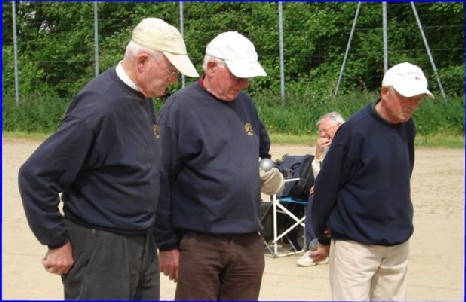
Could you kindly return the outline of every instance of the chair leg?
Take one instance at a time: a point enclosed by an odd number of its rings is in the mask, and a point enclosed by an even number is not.
[[[296,216],[293,212],[285,207],[278,199],[276,195],[272,195],[273,233],[273,241],[274,253],[277,257],[291,255],[300,252],[304,250],[306,245],[306,241],[304,238],[303,246],[299,247],[300,243],[292,240],[289,233],[293,231],[298,230],[302,227],[305,231],[305,227],[304,223],[305,219],[305,214],[300,218]],[[286,224],[287,226],[285,230],[278,230],[278,219],[277,214],[288,216],[291,221],[291,225]],[[285,239],[291,246],[293,251],[282,254],[278,252],[278,241]]]
[[[265,246],[268,250],[272,256],[273,258],[277,258],[277,256],[272,249],[271,249],[266,240],[264,240],[264,244]]]

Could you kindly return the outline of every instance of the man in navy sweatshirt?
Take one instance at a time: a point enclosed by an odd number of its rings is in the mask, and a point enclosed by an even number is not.
[[[310,254],[315,261],[321,260],[330,254],[330,282],[333,300],[394,300],[401,301],[406,300],[406,277],[408,260],[409,240],[413,232],[413,207],[410,195],[410,179],[414,164],[414,150],[415,124],[411,117],[420,104],[426,94],[433,97],[432,93],[427,89],[427,81],[421,68],[406,62],[394,66],[387,71],[382,82],[379,99],[351,116],[349,120],[340,127],[326,156],[314,186],[314,202],[312,206],[312,215],[314,230],[319,242],[318,249]],[[329,239],[325,233],[332,234]]]
[[[152,232],[159,193],[159,182],[161,162],[161,151],[152,98],[162,96],[168,85],[176,82],[178,70],[189,77],[199,76],[187,55],[183,39],[176,28],[158,18],[147,18],[140,22],[133,31],[123,59],[117,66],[106,71],[88,83],[73,100],[58,130],[46,140],[40,146],[21,167],[19,173],[19,188],[29,225],[37,239],[49,248],[41,263],[48,272],[62,276],[65,299],[114,300],[157,300],[160,295],[159,268],[156,248]],[[59,211],[60,193],[63,204],[63,214]]]
[[[161,191],[156,220],[157,232],[156,241],[160,251],[159,255],[161,272],[177,283],[175,300],[258,300],[264,266],[264,241],[258,233],[261,229],[260,212],[260,190],[273,194],[283,186],[283,177],[276,167],[263,174],[259,174],[259,158],[269,158],[270,140],[251,99],[243,90],[247,88],[250,78],[267,75],[258,60],[254,45],[244,36],[232,30],[218,35],[207,46],[203,64],[204,74],[197,82],[171,96],[160,112],[159,123],[164,158],[161,181]]]

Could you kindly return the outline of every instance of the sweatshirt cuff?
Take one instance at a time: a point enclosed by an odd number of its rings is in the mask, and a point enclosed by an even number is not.
[[[318,238],[319,243],[322,245],[330,245],[331,241],[331,239],[329,238]]]
[[[67,244],[69,240],[67,239],[65,239],[65,240],[59,243],[60,244],[55,244],[47,245],[48,249],[57,249],[62,247],[66,244]]]
[[[178,244],[171,244],[169,245],[165,245],[161,247],[158,247],[159,251],[168,251],[173,250],[178,248]]]

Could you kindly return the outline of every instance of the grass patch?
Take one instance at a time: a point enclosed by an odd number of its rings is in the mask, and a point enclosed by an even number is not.
[[[280,134],[272,134],[274,133],[270,134],[271,143],[274,144],[290,144],[305,145],[314,146],[317,136],[315,135],[302,135]]]
[[[426,147],[459,148],[464,148],[464,136],[454,135],[448,135],[437,134],[433,135],[417,135],[415,141],[415,146]]]
[[[436,134],[434,135],[417,135],[415,142],[415,145],[421,147],[446,148],[464,148],[464,135],[452,135]],[[270,137],[272,144],[308,145],[313,146],[317,137],[316,135],[295,135],[279,133],[271,133]],[[2,132],[2,138],[18,138],[40,140],[45,140],[50,134],[43,133],[23,132]]]
[[[415,141],[415,146],[423,147],[444,148],[464,148],[464,135],[450,135],[436,134],[434,135],[417,135]],[[316,135],[294,135],[271,133],[270,136],[272,144],[299,144],[313,146],[317,137]]]
[[[2,138],[19,138],[26,139],[41,140],[45,140],[48,136],[52,135],[49,133],[47,134],[43,133],[23,132],[3,132],[2,134]]]

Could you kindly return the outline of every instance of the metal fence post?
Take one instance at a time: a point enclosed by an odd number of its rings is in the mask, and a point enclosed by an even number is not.
[[[387,19],[387,2],[383,1],[385,2],[382,2],[383,20],[383,36],[384,54],[384,74],[388,69],[388,38]]]
[[[99,46],[98,27],[98,5],[96,1],[95,0],[93,4],[94,6],[94,29],[95,37],[94,35],[95,45],[95,72],[96,78],[99,74],[99,64],[100,66],[99,57]]]
[[[341,80],[344,70],[346,63],[347,57],[350,49],[351,43],[359,14],[361,3],[362,2],[358,2],[358,4],[353,21],[352,28],[350,32],[350,36],[348,40],[346,50],[344,55],[343,62],[341,67],[339,76],[337,82],[336,88],[335,89],[334,94],[335,98],[337,96]]]
[[[412,7],[413,12],[417,22],[417,24],[421,33],[425,46],[435,75],[442,95],[445,102],[447,101],[445,93],[436,68],[428,43],[423,30],[422,25],[417,13],[414,2],[410,2]]]
[[[17,41],[16,16],[16,8],[15,1],[12,1],[12,12],[13,20],[12,18],[13,26],[13,37],[14,57],[14,67],[15,87],[15,95],[16,105],[18,108],[19,104],[19,84],[18,63],[17,45]]]
[[[183,1],[179,1],[179,6],[180,24],[180,31],[181,35],[183,38],[184,40],[184,8]],[[181,74],[181,85],[183,89],[185,86],[185,78],[183,74]]]
[[[280,80],[281,98],[281,102],[283,108],[285,105],[285,87],[284,68],[284,61],[283,40],[283,5],[282,1],[279,1],[278,5],[279,15],[279,48],[280,70]]]

